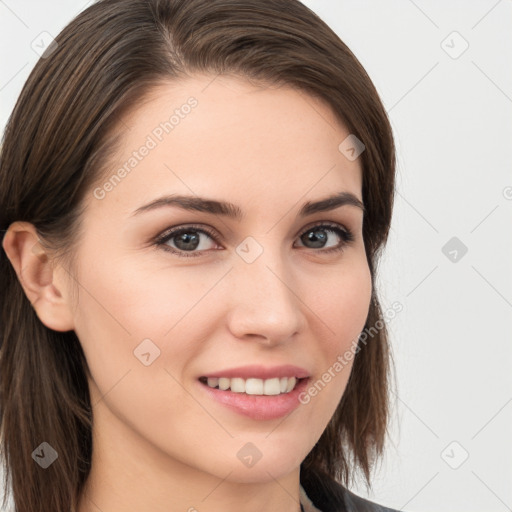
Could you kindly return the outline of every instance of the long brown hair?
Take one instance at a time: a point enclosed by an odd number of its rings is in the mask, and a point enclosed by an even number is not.
[[[394,190],[395,150],[389,119],[370,78],[351,51],[321,19],[298,0],[100,0],[81,13],[56,37],[56,42],[37,63],[24,86],[6,127],[0,157],[0,228],[3,234],[14,220],[34,224],[42,245],[73,273],[73,252],[80,238],[80,225],[84,197],[100,179],[113,146],[116,123],[124,112],[136,106],[154,85],[198,73],[241,75],[262,84],[286,84],[326,101],[337,117],[366,147],[360,156],[363,173],[362,195],[366,210],[363,223],[363,235],[374,291],[365,329],[385,320],[375,290],[375,265],[390,228]],[[58,332],[48,328],[37,317],[3,249],[0,253],[0,417],[1,447],[5,462],[5,489],[11,487],[17,512],[74,511],[90,469],[92,446],[92,414],[87,379],[87,363],[75,331]],[[301,481],[320,481],[318,474],[347,485],[358,468],[369,485],[372,467],[384,448],[389,410],[389,381],[391,362],[385,324],[356,352],[351,375],[339,406],[323,434],[301,465]],[[58,461],[43,471],[30,456],[43,441],[58,449]]]

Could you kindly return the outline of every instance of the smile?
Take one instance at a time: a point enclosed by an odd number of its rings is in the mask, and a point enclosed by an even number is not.
[[[246,379],[237,377],[233,378],[223,377],[201,377],[199,380],[204,384],[211,388],[227,391],[228,390],[235,393],[244,393],[248,395],[265,395],[269,396],[289,393],[294,389],[297,383],[300,379],[293,376],[289,377],[277,377],[265,379],[255,378],[248,378]]]
[[[254,420],[270,420],[280,418],[287,415],[300,406],[299,396],[308,385],[309,377],[275,377],[259,378],[223,377],[213,376],[209,377],[203,376],[198,379],[197,383],[200,388],[200,392],[222,406],[238,414],[249,417]]]

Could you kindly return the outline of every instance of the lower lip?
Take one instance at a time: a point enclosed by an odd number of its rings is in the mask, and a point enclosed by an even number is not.
[[[249,395],[245,393],[238,393],[227,390],[221,390],[216,388],[212,388],[199,381],[198,382],[201,387],[211,398],[231,409],[236,412],[256,420],[269,420],[283,417],[289,414],[300,405],[299,396],[302,391],[306,388],[307,384],[308,378],[301,379],[294,389],[288,393],[284,393],[279,395]]]

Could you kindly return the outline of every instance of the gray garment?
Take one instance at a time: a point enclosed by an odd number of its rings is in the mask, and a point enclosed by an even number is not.
[[[345,497],[346,511],[349,512],[400,512],[395,509],[392,509],[378,504],[363,498],[345,489]]]
[[[398,512],[397,510],[382,506],[359,496],[346,489],[344,489],[345,508],[338,511],[341,512]],[[303,512],[324,512],[317,508],[309,498],[301,484],[300,489],[300,501]]]

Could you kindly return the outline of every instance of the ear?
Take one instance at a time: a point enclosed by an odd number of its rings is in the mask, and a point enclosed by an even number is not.
[[[65,332],[74,329],[74,324],[71,304],[69,303],[67,286],[70,280],[66,278],[67,273],[60,267],[54,270],[52,261],[43,247],[39,242],[39,237],[34,225],[26,222],[16,221],[10,225],[3,239],[2,245],[16,273],[25,293],[35,310],[42,323],[53,330]]]

